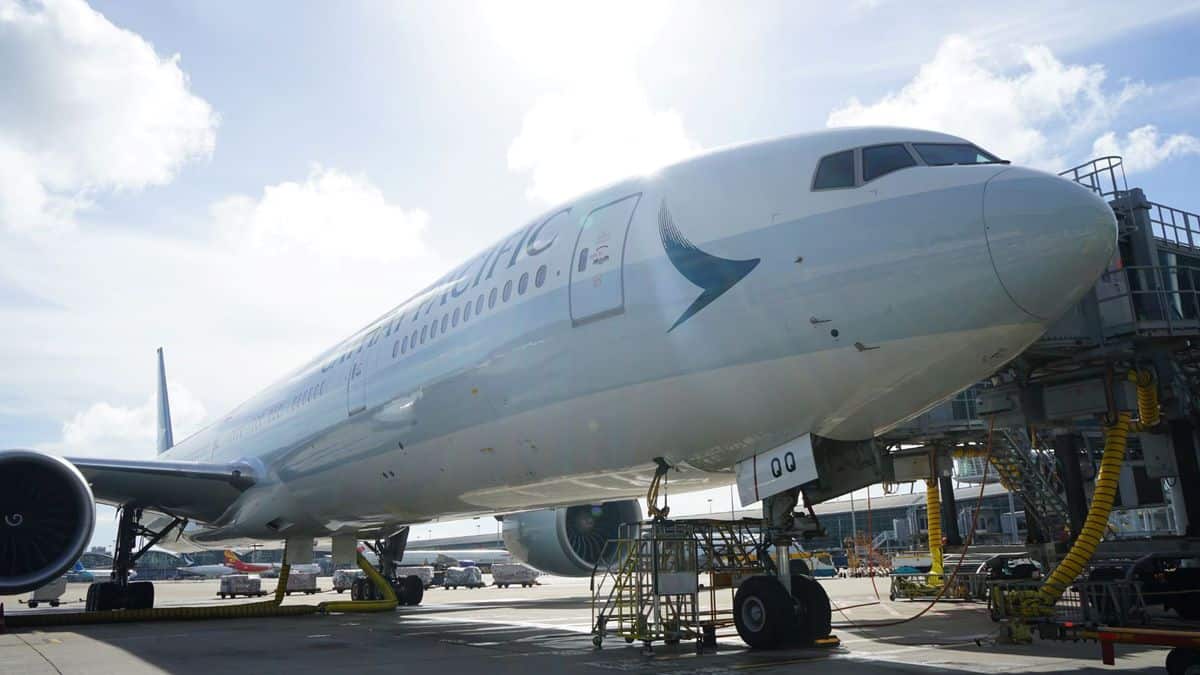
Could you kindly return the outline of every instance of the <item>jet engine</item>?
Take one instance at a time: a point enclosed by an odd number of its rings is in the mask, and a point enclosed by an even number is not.
[[[601,559],[608,540],[618,537],[620,524],[640,521],[643,515],[637,500],[625,500],[593,505],[580,505],[513,514],[504,517],[503,538],[508,551],[516,558],[548,573],[566,576],[582,576],[591,574],[597,563],[609,562]]]
[[[74,564],[91,540],[95,522],[95,503],[90,487],[78,469],[64,459],[29,450],[0,450],[0,596],[21,593],[37,588],[60,576]]]

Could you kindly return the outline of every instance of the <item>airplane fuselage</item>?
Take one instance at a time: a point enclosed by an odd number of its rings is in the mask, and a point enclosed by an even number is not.
[[[866,181],[847,189],[813,190],[817,162],[831,153],[885,143],[964,143],[954,136],[905,129],[853,129],[803,135],[723,150],[596,191],[548,211],[162,456],[166,459],[250,462],[260,479],[221,520],[188,535],[196,542],[362,532],[394,524],[643,496],[657,456],[681,469],[670,478],[673,492],[728,484],[733,463],[806,433],[844,440],[869,439],[989,374],[1021,352],[1089,288],[1112,253],[1114,234],[1092,224],[1046,227],[1100,201],[1058,178],[1002,164],[912,166]],[[1067,207],[998,202],[988,191],[1061,190]],[[1051,299],[1027,298],[1029,283],[1042,284]]]

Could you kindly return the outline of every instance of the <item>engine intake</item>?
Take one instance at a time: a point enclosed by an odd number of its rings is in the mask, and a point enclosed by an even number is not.
[[[597,563],[607,562],[601,559],[606,543],[618,536],[620,524],[640,521],[642,517],[640,505],[635,499],[594,505],[581,505],[521,513],[504,517],[503,538],[508,551],[515,557],[545,572],[565,576],[583,576],[591,574]]]
[[[22,593],[39,587],[63,574],[80,556],[91,539],[95,522],[95,504],[91,489],[76,467],[63,459],[32,450],[0,450],[0,596]]]

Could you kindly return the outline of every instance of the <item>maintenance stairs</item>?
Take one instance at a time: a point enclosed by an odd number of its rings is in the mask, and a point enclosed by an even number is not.
[[[1043,448],[1037,448],[1023,428],[999,429],[993,442],[990,463],[996,471],[1003,486],[1021,500],[1025,507],[1027,528],[1037,528],[1045,541],[1051,542],[1057,540],[1069,522],[1068,507],[1064,496],[1065,490],[1058,472],[1055,457]]]
[[[647,649],[654,640],[671,644],[690,639],[697,640],[697,649],[715,640],[716,629],[733,626],[731,603],[735,579],[768,571],[769,558],[759,555],[761,520],[745,519],[740,521],[702,520],[645,522],[622,525],[618,538],[608,542],[600,558],[611,563],[605,568],[598,564],[591,577],[593,642],[599,648],[606,636],[614,634],[630,643],[640,640]],[[718,607],[718,592],[730,593],[730,602]],[[706,573],[708,582],[702,589],[699,582],[701,573]]]

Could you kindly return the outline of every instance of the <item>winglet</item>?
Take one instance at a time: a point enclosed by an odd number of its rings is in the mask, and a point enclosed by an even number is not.
[[[174,445],[169,403],[166,380],[165,368],[162,347],[157,349],[158,369],[157,396],[157,451],[161,454]]]

